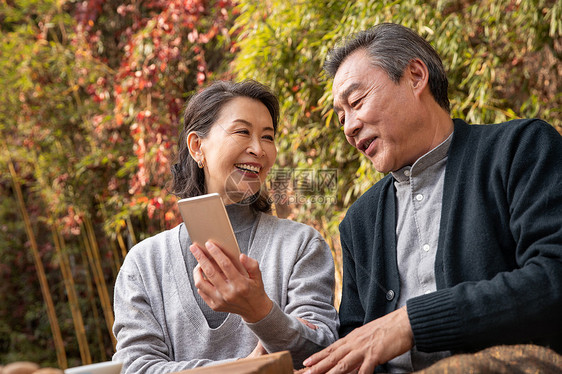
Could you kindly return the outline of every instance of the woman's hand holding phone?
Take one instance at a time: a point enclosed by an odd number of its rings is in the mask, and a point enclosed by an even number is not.
[[[257,261],[243,254],[240,255],[240,261],[248,274],[243,274],[233,263],[220,247],[208,240],[205,245],[208,255],[196,244],[190,245],[190,250],[199,263],[194,272],[194,281],[200,295],[212,310],[239,314],[247,323],[256,323],[268,315],[271,310],[273,303],[266,294]]]

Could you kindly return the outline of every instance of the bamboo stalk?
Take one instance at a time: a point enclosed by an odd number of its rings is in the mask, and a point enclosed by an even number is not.
[[[129,216],[126,218],[126,222],[127,226],[132,242],[133,245],[137,244],[136,236],[134,231],[132,223]]]
[[[95,328],[95,333],[99,347],[101,355],[101,361],[106,361],[105,345],[103,339],[102,333],[99,324],[99,320],[100,320],[96,303],[95,301],[94,292],[92,281],[90,274],[87,270],[85,273],[85,278],[88,294],[88,299],[93,315],[93,321]],[[81,251],[82,261],[87,268],[89,260],[85,257],[88,255]]]
[[[51,227],[56,251],[60,258],[60,264],[69,303],[78,344],[82,363],[84,365],[92,363],[92,361],[81,311],[79,305],[74,281],[68,257],[64,249],[65,246],[64,241],[59,231],[54,224]]]
[[[26,231],[31,245],[33,256],[42,294],[46,305],[48,318],[50,324],[57,356],[58,365],[62,369],[66,369],[68,366],[64,345],[53,301],[52,300],[49,287],[43,265],[39,253],[38,247],[25,204],[22,191],[18,181],[17,174],[11,160],[9,160],[8,165],[16,195],[24,222]]]
[[[117,238],[119,245],[121,249],[123,259],[126,257],[127,253],[128,252],[122,236],[120,232],[117,233]]]
[[[98,272],[94,263],[94,256],[92,252],[90,243],[85,227],[84,221],[81,226],[81,233],[84,244],[86,251],[86,259],[89,266],[90,271],[89,273],[93,279],[97,293],[99,299],[101,304],[101,297],[102,293],[101,288],[101,284],[104,280],[100,281]],[[98,307],[96,303],[92,301],[92,309],[96,323],[100,320],[98,314]],[[104,339],[100,339],[100,345],[103,340]],[[94,297],[90,300],[96,300]]]
[[[114,350],[116,345],[116,340],[112,332],[113,325],[114,321],[114,317],[113,313],[112,302],[109,296],[107,285],[105,279],[101,265],[101,259],[99,247],[96,238],[93,226],[90,219],[86,217],[86,227],[89,227],[88,231],[91,243],[92,243],[92,251],[96,259],[96,263],[100,277],[102,281],[102,286],[103,298],[101,299],[102,303],[102,308],[108,328],[110,337],[113,345]]]
[[[90,245],[88,246],[92,260],[92,268],[101,304],[105,319],[106,324],[114,349],[116,345],[116,340],[112,332],[114,319],[111,300],[110,300],[101,265],[101,261],[99,249],[95,236],[94,230],[90,220],[88,217],[84,217],[84,224],[86,235]]]
[[[113,261],[115,268],[114,278],[116,277],[119,271],[122,264],[122,259],[125,258],[127,251],[126,247],[124,244],[123,239],[119,232],[116,232],[116,235],[119,246],[118,249],[114,239],[115,238],[111,238],[110,243],[112,251],[113,257],[114,257]],[[96,199],[103,218],[103,220],[107,220],[107,213],[104,205],[100,197],[96,195]],[[121,249],[122,258],[119,254],[119,249]]]
[[[113,266],[112,269],[114,278],[116,278],[121,266],[121,262],[120,260],[118,251],[114,241],[112,240],[110,243],[111,248],[112,252],[112,262]]]

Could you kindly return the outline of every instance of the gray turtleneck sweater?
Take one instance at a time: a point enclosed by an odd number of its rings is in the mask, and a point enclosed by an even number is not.
[[[234,360],[248,356],[260,341],[268,352],[290,350],[295,367],[301,367],[305,358],[336,340],[338,323],[337,314],[333,305],[334,267],[329,247],[317,231],[306,225],[251,211],[248,206],[235,205],[226,207],[241,250],[259,262],[265,290],[274,303],[272,310],[264,319],[255,323],[245,323],[239,315],[213,312],[194,291],[192,271],[196,263],[188,248],[191,242],[183,224],[145,240],[130,250],[116,280],[114,295],[115,322],[113,330],[117,340],[117,351],[112,360],[124,362],[123,373],[167,373]],[[318,327],[314,330],[305,326],[297,317],[307,320]]]

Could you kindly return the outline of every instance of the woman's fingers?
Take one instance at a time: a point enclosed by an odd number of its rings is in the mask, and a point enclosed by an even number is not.
[[[203,272],[206,279],[216,287],[218,287],[225,283],[226,278],[219,267],[217,265],[215,259],[209,258],[197,244],[193,244],[190,246],[190,250],[198,262],[198,264]]]
[[[194,268],[193,273],[194,279],[194,283],[198,291],[200,291],[208,295],[216,293],[216,288],[209,282],[200,265],[198,265]]]
[[[197,289],[197,292],[209,307],[214,310],[219,311],[223,308],[225,300],[222,295],[216,287],[211,283],[207,279],[199,263],[194,269],[193,273],[194,275],[194,283]]]
[[[259,341],[257,345],[253,351],[247,356],[248,358],[257,357],[267,354],[267,352],[261,343],[261,341]]]
[[[259,269],[259,265],[256,259],[251,258],[244,254],[240,254],[240,261],[246,270],[250,279],[259,279],[260,283],[261,281],[261,272]]]
[[[225,274],[227,278],[232,280],[240,277],[241,276],[240,272],[233,263],[231,259],[224,253],[223,249],[216,244],[211,241],[206,241],[205,246],[209,254],[218,266],[220,268],[221,272]]]
[[[313,330],[316,330],[317,328],[317,326],[306,320],[299,317],[296,318],[302,323],[309,328]]]

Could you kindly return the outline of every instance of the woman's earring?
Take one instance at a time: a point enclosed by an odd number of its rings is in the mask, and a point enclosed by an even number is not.
[[[204,168],[205,165],[204,158],[201,159],[197,161],[198,166],[200,169]]]

